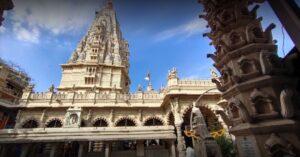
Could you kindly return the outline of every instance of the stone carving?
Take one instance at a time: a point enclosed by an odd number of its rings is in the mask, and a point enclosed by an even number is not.
[[[273,133],[266,141],[264,146],[270,157],[296,157],[296,155],[293,150],[294,149],[292,144],[291,144],[284,139],[277,135]]]
[[[240,70],[242,74],[250,74],[256,72],[257,72],[257,68],[254,60],[251,60],[243,56],[238,60],[238,63]]]
[[[87,116],[87,121],[90,121],[92,117],[92,109],[89,109]]]
[[[55,86],[53,84],[49,87],[48,92],[53,93],[55,88]]]
[[[233,126],[233,124],[231,120],[230,120],[228,116],[224,111],[220,110],[216,110],[216,113],[220,115],[227,126]]]
[[[84,61],[86,56],[86,53],[83,51],[78,54],[78,59],[76,60],[80,61]]]
[[[267,94],[260,90],[256,88],[255,88],[251,94],[250,95],[250,100],[252,104],[253,116],[257,116],[261,114],[268,114],[277,113],[274,108],[272,102],[271,98]]]
[[[281,113],[281,115],[285,118],[292,118],[294,115],[295,110],[294,105],[293,99],[292,101],[294,95],[294,91],[290,90],[292,89],[287,88],[285,89],[283,89],[280,94]]]
[[[212,80],[214,78],[218,78],[218,75],[216,71],[215,72],[212,68],[210,69],[211,75]]]
[[[171,68],[173,69],[169,71],[168,74],[169,77],[177,77],[177,72],[176,68]]]
[[[253,122],[253,120],[250,116],[248,111],[245,107],[243,103],[238,99],[236,98],[232,98],[229,102],[229,109],[231,117],[231,118],[236,119],[242,118],[243,122]]]
[[[181,125],[183,121],[183,119],[180,113],[181,111],[179,110],[181,110],[178,100],[178,98],[173,99],[170,103],[170,106],[172,111],[174,115],[174,121],[175,125]]]
[[[115,120],[115,116],[114,109],[112,109],[110,110],[109,121],[113,123]]]
[[[221,92],[225,92],[226,90],[226,89],[221,83],[219,80],[220,79],[214,78],[213,77],[212,82],[215,83],[219,91],[220,89]]]
[[[81,123],[81,115],[82,109],[79,107],[72,107],[68,109],[67,108],[67,112],[65,116],[64,126],[67,127],[80,127]]]

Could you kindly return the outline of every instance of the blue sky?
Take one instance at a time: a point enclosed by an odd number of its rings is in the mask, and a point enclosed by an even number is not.
[[[187,79],[191,79],[210,78],[210,72],[209,70],[212,66],[212,61],[206,58],[206,54],[214,52],[214,48],[209,45],[209,39],[202,37],[202,34],[207,31],[206,22],[197,17],[202,11],[202,6],[195,0],[114,0],[114,5],[124,38],[129,41],[130,49],[130,62],[131,92],[135,92],[139,83],[145,87],[147,82],[143,79],[149,70],[151,74],[151,79],[155,89],[158,90],[160,86],[166,84],[167,71],[176,66],[180,78]],[[0,30],[0,57],[19,65],[33,78],[33,81],[36,85],[35,90],[39,92],[46,91],[51,84],[58,86],[61,78],[61,71],[60,64],[66,63],[77,44],[88,29],[94,17],[95,11],[102,7],[103,1],[99,0],[20,0],[13,0],[15,4],[15,8],[11,11],[5,13],[5,20]],[[275,23],[277,27],[273,32],[273,36],[278,42],[278,55],[283,56],[282,46],[283,42],[282,26],[268,4],[264,3],[259,10],[259,16],[263,16],[263,27],[266,28],[268,24]],[[284,29],[285,40],[284,49],[285,55],[294,46]]]

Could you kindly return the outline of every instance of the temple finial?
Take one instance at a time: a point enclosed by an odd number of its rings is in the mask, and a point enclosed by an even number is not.
[[[113,1],[111,0],[106,0],[106,5],[110,8],[114,7],[113,6]]]

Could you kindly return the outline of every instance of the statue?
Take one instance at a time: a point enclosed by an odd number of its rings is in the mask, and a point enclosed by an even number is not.
[[[52,92],[50,93],[54,92],[55,87],[54,86],[53,84],[49,87],[48,92]]]
[[[69,122],[72,126],[72,124],[76,124],[78,120],[78,118],[77,114],[71,114],[69,118]]]
[[[142,85],[140,83],[138,86],[138,90],[139,92],[143,91]]]
[[[210,68],[211,74],[211,78],[213,79],[218,78],[218,74],[217,73],[214,69]]]

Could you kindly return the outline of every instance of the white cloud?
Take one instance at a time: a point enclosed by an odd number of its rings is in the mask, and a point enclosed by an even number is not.
[[[167,39],[175,37],[180,35],[184,37],[182,38],[188,38],[196,34],[199,34],[207,30],[206,26],[207,22],[202,19],[194,19],[190,21],[189,21],[186,23],[173,28],[168,29],[158,33],[155,36],[156,41],[160,41],[167,40]]]
[[[0,26],[0,33],[4,33],[6,30],[7,29],[3,26]]]
[[[43,31],[47,31],[55,35],[70,33],[76,32],[89,25],[91,20],[94,18],[94,11],[100,8],[100,4],[99,0],[89,0],[85,1],[77,0],[14,0],[15,7],[10,18],[12,19],[14,27],[20,28],[20,30],[14,31],[18,39],[35,43],[39,40],[39,32]],[[34,37],[28,37],[32,35]]]
[[[19,40],[32,43],[39,43],[40,31],[36,28],[28,29],[24,27],[19,23],[15,23],[13,26],[13,31],[15,34],[18,40]]]

